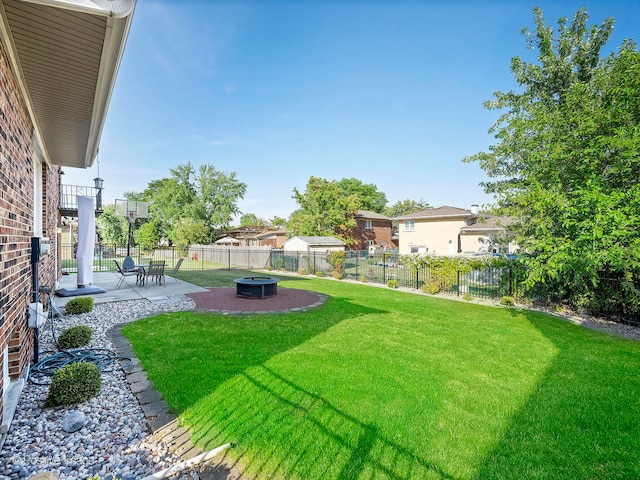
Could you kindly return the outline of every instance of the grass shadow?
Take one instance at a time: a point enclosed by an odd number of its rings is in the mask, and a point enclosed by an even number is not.
[[[174,312],[142,319],[123,327],[122,332],[130,341],[137,356],[147,371],[149,377],[161,392],[175,412],[180,413],[193,405],[228,380],[250,368],[265,363],[271,358],[308,341],[344,320],[381,312],[376,309],[355,304],[344,299],[329,298],[323,306],[308,312],[285,313],[254,315],[229,315],[206,312]],[[217,368],[202,368],[206,365],[216,364]]]
[[[636,421],[640,414],[640,343],[616,338],[534,312],[520,311],[555,347],[558,353],[533,392],[519,410],[493,450],[485,459],[475,480],[536,478],[553,479],[640,478],[640,463],[636,454],[640,451],[640,424]]]
[[[428,461],[386,436],[375,424],[364,422],[312,392],[292,382],[265,365],[261,365],[246,371],[234,379],[231,385],[226,385],[222,396],[214,399],[216,409],[207,408],[212,399],[186,413],[187,422],[196,426],[192,432],[195,439],[206,439],[202,446],[207,449],[228,441],[236,442],[239,452],[238,461],[251,476],[257,478],[334,478],[340,480],[351,480],[359,478],[385,478],[394,479],[417,478],[450,480],[454,478],[434,463]],[[276,436],[289,438],[290,446],[286,454],[272,445],[281,442],[281,438],[275,438],[255,427],[267,423],[281,425]],[[228,432],[234,432],[231,440]]]

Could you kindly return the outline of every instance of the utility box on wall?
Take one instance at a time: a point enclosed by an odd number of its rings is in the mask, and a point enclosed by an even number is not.
[[[39,263],[41,255],[48,255],[50,252],[50,239],[47,237],[31,237],[31,264]]]

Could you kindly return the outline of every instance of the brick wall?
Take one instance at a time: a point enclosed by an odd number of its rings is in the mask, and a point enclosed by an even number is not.
[[[31,251],[30,241],[34,233],[34,165],[33,126],[11,70],[8,64],[5,51],[0,43],[0,361],[7,345],[9,350],[9,374],[12,379],[17,379],[25,373],[33,348],[32,333],[27,327],[27,306],[32,301],[33,275],[30,259]],[[55,255],[57,248],[56,236],[59,182],[59,167],[48,167],[43,164],[43,210],[35,214],[43,216],[43,234],[51,237],[53,255],[46,256],[40,266],[40,281],[51,286],[57,277]],[[5,388],[0,374],[0,402]]]
[[[386,242],[387,246],[391,246],[392,225],[390,220],[371,220],[371,229],[365,229],[365,219],[357,219],[357,226],[353,230],[351,235],[355,242],[355,243],[349,247],[354,250],[363,250],[367,249],[367,240],[373,240],[375,245],[379,247],[382,241]]]

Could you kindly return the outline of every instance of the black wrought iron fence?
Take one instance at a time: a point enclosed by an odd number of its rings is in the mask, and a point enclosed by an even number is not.
[[[168,268],[175,266],[179,259],[184,258],[180,269],[186,271],[200,271],[221,269],[230,270],[265,270],[289,272],[307,275],[336,276],[365,283],[387,284],[391,281],[401,288],[421,289],[431,293],[445,293],[463,296],[498,298],[505,295],[518,295],[521,290],[515,269],[511,266],[485,266],[481,268],[458,270],[431,268],[427,266],[416,268],[405,264],[396,251],[387,251],[370,254],[366,251],[349,251],[342,272],[335,272],[327,252],[285,252],[279,249],[261,248],[221,247],[206,245],[194,245],[183,251],[175,247],[165,247],[147,250],[132,246],[128,251],[136,264],[146,264],[150,261],[164,260]],[[94,271],[116,271],[115,261],[121,262],[127,254],[127,248],[97,243],[94,254]],[[65,273],[77,272],[75,245],[65,244],[61,246],[61,267]]]

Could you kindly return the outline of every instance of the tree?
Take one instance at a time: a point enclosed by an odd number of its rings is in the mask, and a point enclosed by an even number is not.
[[[190,218],[179,219],[175,227],[174,240],[175,245],[179,248],[184,255],[191,244],[199,244],[206,243],[209,239],[208,229],[201,220]]]
[[[266,220],[258,217],[254,214],[250,213],[246,213],[248,214],[243,214],[240,218],[240,227],[255,227],[268,225],[270,223]]]
[[[129,220],[123,217],[119,217],[115,215],[115,205],[105,205],[102,214],[98,217],[97,222],[100,237],[102,242],[122,247],[126,246],[128,235],[128,228]]]
[[[320,236],[337,236],[348,244],[350,240],[347,233],[356,226],[355,214],[359,208],[359,197],[355,195],[346,196],[336,181],[330,181],[312,176],[307,183],[305,193],[300,193],[295,187],[293,197],[300,206],[299,212],[291,217],[287,225],[292,235]]]
[[[189,218],[198,220],[205,226],[209,240],[213,239],[215,229],[227,227],[233,218],[239,211],[237,205],[238,200],[244,197],[246,185],[238,180],[235,171],[229,174],[217,170],[210,164],[201,165],[197,173],[189,161],[186,165],[179,165],[170,171],[171,176],[150,182],[142,197],[149,203],[149,215],[160,230],[161,235],[176,243],[175,227],[181,219]]]
[[[246,184],[238,180],[235,171],[229,174],[217,170],[211,165],[201,165],[195,183],[195,189],[197,196],[196,218],[201,219],[207,227],[208,238],[212,241],[215,229],[228,227],[234,216],[240,212],[237,205],[238,200],[243,198],[246,191]]]
[[[528,43],[538,49],[538,64],[528,64],[517,58],[512,60],[512,72],[523,88],[522,92],[495,93],[495,100],[485,103],[488,109],[506,109],[491,130],[498,142],[489,149],[464,160],[478,162],[492,180],[484,184],[485,190],[494,195],[502,212],[511,215],[515,221],[511,228],[524,253],[523,260],[528,268],[528,285],[546,292],[547,296],[598,312],[638,317],[640,312],[640,156],[640,54],[632,42],[626,41],[619,50],[600,60],[599,52],[611,33],[614,21],[608,18],[601,25],[587,28],[587,10],[579,9],[568,27],[566,19],[560,19],[557,34],[544,25],[541,11],[535,8],[536,34]]]
[[[408,199],[404,200],[398,201],[392,205],[384,209],[384,214],[387,216],[392,218],[401,216],[406,214],[413,213],[424,210],[430,208],[430,204],[421,198],[421,199],[417,201]]]
[[[287,225],[287,219],[281,217],[275,216],[269,220],[270,225],[271,225],[278,228],[285,228]]]
[[[373,184],[364,184],[361,180],[354,178],[343,178],[338,182],[338,186],[342,189],[344,196],[358,195],[359,201],[360,209],[371,211],[378,213],[382,213],[387,203],[386,195],[378,190],[377,186]]]
[[[137,231],[136,238],[139,245],[143,248],[148,250],[152,249],[158,245],[162,237],[160,227],[156,222],[152,221],[148,221],[143,223]]]

